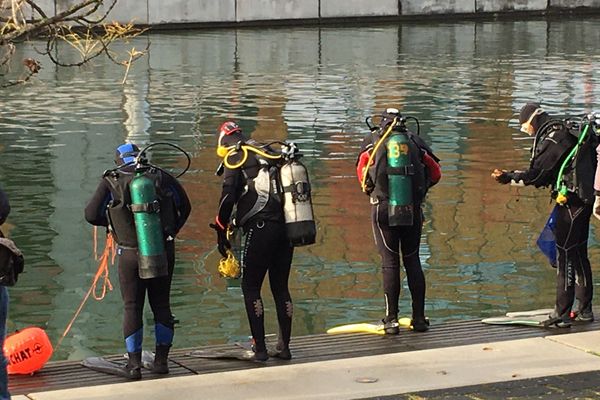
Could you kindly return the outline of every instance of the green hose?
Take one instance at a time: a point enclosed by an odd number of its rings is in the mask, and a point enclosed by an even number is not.
[[[569,153],[562,164],[558,174],[556,183],[556,187],[558,191],[558,195],[556,199],[557,203],[561,204],[565,204],[567,199],[566,197],[568,190],[566,186],[563,182],[564,171],[571,162],[575,156],[579,148],[583,142],[586,136],[590,124],[586,124],[584,129],[578,139],[577,143]]]

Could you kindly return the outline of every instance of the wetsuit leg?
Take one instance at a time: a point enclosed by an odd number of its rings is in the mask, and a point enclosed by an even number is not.
[[[174,319],[171,312],[170,301],[170,292],[175,260],[174,241],[168,241],[165,245],[165,249],[167,254],[168,268],[168,276],[148,279],[146,283],[148,292],[148,300],[154,316],[156,345],[171,345],[174,334]]]
[[[555,232],[558,257],[556,311],[559,316],[565,316],[569,314],[573,305],[576,292],[584,307],[591,303],[592,293],[591,267],[587,255],[587,241],[589,234],[589,221],[592,210],[591,205],[571,204],[570,206],[558,208]]]
[[[400,242],[400,235],[398,227],[390,227],[388,221],[387,202],[380,202],[372,206],[372,224],[374,239],[382,261],[383,287],[386,305],[386,323],[398,317],[398,304],[400,292],[400,254],[399,250]]]
[[[245,230],[246,234],[243,257],[243,273],[241,285],[248,319],[257,352],[266,352],[264,325],[264,311],[263,302],[261,296],[261,290],[263,282],[269,267],[270,253],[274,248],[272,239],[269,231],[263,221],[257,222],[248,222]]]
[[[425,277],[421,265],[419,252],[423,217],[420,207],[415,209],[414,222],[413,226],[402,229],[400,238],[402,257],[412,301],[412,316],[413,320],[425,317],[424,309],[425,297],[426,290]]]
[[[575,285],[575,297],[578,302],[578,312],[584,312],[588,313],[592,311],[593,285],[592,270],[588,255],[589,224],[593,208],[589,205],[582,213],[581,235],[582,234],[580,243],[576,249],[576,255],[575,272],[576,276]]]
[[[293,247],[290,246],[286,235],[285,224],[280,223],[278,224],[269,224],[273,226],[273,239],[277,241],[274,245],[272,261],[268,272],[271,290],[275,303],[278,322],[280,330],[279,339],[279,346],[281,349],[288,348],[291,336],[293,308],[293,305],[288,284],[293,253]]]
[[[117,251],[119,256],[118,263],[119,278],[121,293],[124,305],[123,327],[123,331],[127,349],[128,352],[141,352],[142,348],[143,328],[143,309],[145,297],[146,286],[144,281],[138,277],[138,258],[136,249],[126,249],[119,247]]]

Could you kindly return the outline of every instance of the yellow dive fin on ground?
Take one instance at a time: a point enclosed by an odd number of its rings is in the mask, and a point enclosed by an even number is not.
[[[383,322],[378,322],[376,323],[357,323],[344,325],[331,328],[327,330],[327,334],[336,334],[359,333],[367,333],[383,335],[385,334]],[[411,319],[407,317],[402,317],[398,321],[400,327],[411,328]]]

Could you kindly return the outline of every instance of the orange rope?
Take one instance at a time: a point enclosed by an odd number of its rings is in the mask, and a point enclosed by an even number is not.
[[[97,244],[97,226],[94,226],[93,229],[93,248],[94,260],[98,261]]]
[[[56,346],[57,349],[70,330],[76,319],[82,310],[90,295],[93,294],[94,299],[100,301],[105,297],[107,290],[112,291],[113,287],[109,278],[109,257],[112,265],[114,264],[116,253],[116,246],[111,234],[109,233],[106,240],[105,246],[98,268],[91,285],[71,320],[63,333]],[[98,282],[103,278],[101,294],[97,295],[97,288]]]

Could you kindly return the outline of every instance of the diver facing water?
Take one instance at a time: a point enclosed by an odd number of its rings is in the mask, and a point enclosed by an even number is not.
[[[242,290],[248,319],[253,340],[254,361],[266,361],[269,357],[265,341],[264,310],[261,289],[268,272],[270,287],[275,303],[279,332],[277,347],[273,356],[283,359],[291,359],[292,355],[289,347],[292,328],[293,304],[288,285],[294,247],[314,243],[315,230],[310,199],[310,189],[308,181],[286,181],[285,171],[290,171],[292,167],[297,174],[304,167],[294,160],[286,162],[285,158],[294,155],[274,151],[269,145],[262,145],[251,139],[246,138],[236,123],[228,120],[219,127],[218,154],[224,159],[217,173],[223,176],[222,190],[215,223],[210,225],[217,233],[218,250],[225,258],[230,247],[226,232],[233,226],[241,228],[245,235],[242,258]],[[295,152],[295,145],[285,144],[282,148]],[[284,206],[286,195],[295,199]],[[288,211],[293,212],[295,221],[288,219]],[[235,206],[236,212],[232,215]]]
[[[372,224],[374,239],[382,260],[383,285],[386,311],[383,321],[385,332],[390,335],[400,333],[398,320],[400,287],[400,257],[405,270],[412,301],[412,317],[411,324],[414,331],[423,332],[429,330],[429,322],[425,315],[425,303],[426,283],[420,260],[419,252],[423,221],[422,205],[428,189],[441,179],[441,171],[438,159],[429,147],[418,135],[409,131],[405,125],[406,119],[395,108],[388,108],[383,112],[378,126],[371,126],[367,118],[367,123],[371,131],[363,140],[357,161],[357,174],[363,191],[370,196]]]
[[[107,227],[117,244],[119,282],[124,306],[123,331],[129,361],[124,367],[113,372],[132,379],[140,379],[143,331],[143,310],[146,294],[154,316],[155,328],[155,354],[153,372],[164,374],[168,373],[168,354],[173,341],[175,320],[171,312],[170,299],[170,290],[175,261],[175,246],[174,239],[185,223],[191,211],[191,206],[187,194],[177,179],[165,171],[141,162],[140,149],[134,144],[125,143],[117,147],[115,158],[116,168],[105,172],[95,192],[85,208],[85,218],[92,225]],[[149,218],[144,223],[155,229],[146,233],[140,230],[139,218]],[[144,190],[156,195],[155,199],[145,200],[147,194]],[[138,182],[147,185],[143,189]]]
[[[548,323],[560,327],[569,327],[572,322],[592,322],[594,318],[592,310],[593,284],[591,267],[588,255],[588,242],[590,217],[592,213],[594,174],[596,167],[596,135],[589,122],[573,124],[573,120],[561,120],[554,118],[544,111],[538,103],[528,103],[520,109],[519,121],[522,131],[535,138],[531,151],[530,165],[528,169],[511,171],[496,169],[492,172],[492,177],[499,183],[521,186],[550,187],[552,196],[558,203],[555,207],[555,223],[554,232],[557,258],[555,263],[557,268],[556,295],[555,309],[549,317]],[[576,298],[578,307],[572,310]]]

